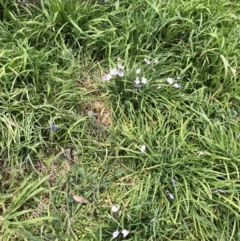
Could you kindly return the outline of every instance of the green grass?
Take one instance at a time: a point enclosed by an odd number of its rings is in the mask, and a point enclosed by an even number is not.
[[[130,0],[86,1],[62,0],[43,1],[36,5],[26,5],[0,0],[0,182],[0,239],[4,241],[15,240],[41,241],[46,240],[62,241],[67,240],[126,240],[171,241],[176,240],[216,241],[240,241],[240,124],[240,83],[238,74],[240,63],[240,4],[236,1],[224,0],[220,1],[180,0],[173,1]],[[109,72],[119,67],[125,76],[112,75],[109,81],[103,80]],[[130,233],[125,237],[120,233],[117,238],[113,238],[113,232],[127,229]],[[75,200],[75,194],[89,201],[85,204]],[[146,78],[147,83],[137,83],[136,77]],[[119,208],[117,212],[112,211],[113,205]],[[52,125],[56,125],[56,130],[51,129]],[[140,151],[144,145],[146,150]]]

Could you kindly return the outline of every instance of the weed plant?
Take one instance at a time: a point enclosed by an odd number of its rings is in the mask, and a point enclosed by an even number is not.
[[[238,1],[222,0],[164,1],[138,0],[106,1],[42,0],[35,4],[0,0],[0,162],[0,239],[4,241],[15,240],[149,240],[240,241],[240,173],[240,134],[239,117],[240,85],[239,80],[240,52],[239,47],[240,5]]]

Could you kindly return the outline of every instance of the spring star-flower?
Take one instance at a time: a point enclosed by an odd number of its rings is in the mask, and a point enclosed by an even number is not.
[[[140,148],[141,152],[145,152],[146,150],[146,145],[142,145]]]
[[[124,67],[119,61],[118,65],[118,69],[124,69]]]
[[[103,80],[105,81],[109,81],[112,77],[112,75],[111,74],[107,74],[103,76]]]
[[[131,231],[129,231],[125,229],[124,229],[121,231],[123,235],[123,237],[126,237],[129,233]]]
[[[175,88],[181,88],[181,85],[177,83],[174,83],[173,86]]]
[[[136,85],[139,85],[140,84],[140,80],[139,77],[136,77],[135,81],[134,81]]]
[[[110,75],[118,75],[118,69],[114,68],[112,69],[110,69]]]
[[[170,199],[174,200],[172,199],[174,199],[174,195],[170,193],[169,194]]]
[[[176,180],[172,178],[171,181],[174,186],[176,184]]]
[[[114,213],[118,211],[119,209],[120,208],[114,205],[112,207],[112,212],[114,212]]]
[[[142,81],[141,79],[142,84],[147,84],[147,79],[144,77],[142,77]]]
[[[148,58],[144,58],[144,62],[145,60],[146,64],[150,65],[148,64],[151,64],[151,60],[150,62]]]
[[[120,232],[117,230],[112,233],[113,238],[117,238]]]
[[[112,68],[114,69],[110,69],[110,74],[108,75],[113,76],[119,75],[117,76],[121,77],[124,76],[124,71],[123,73],[122,69]]]
[[[120,77],[123,77],[124,76],[124,72],[122,70],[118,69],[117,71],[117,75]]]
[[[137,68],[136,71],[137,74],[139,74],[141,70],[140,68]]]
[[[173,84],[174,82],[173,78],[168,77],[166,80],[169,84]]]

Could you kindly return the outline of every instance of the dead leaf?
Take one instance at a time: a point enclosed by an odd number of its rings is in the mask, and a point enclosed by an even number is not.
[[[83,197],[77,195],[73,195],[73,199],[78,202],[85,203],[83,204],[87,204],[90,202],[88,200],[83,198]]]
[[[72,160],[73,159],[72,154],[73,150],[70,148],[69,148],[65,150],[65,155],[68,160]]]

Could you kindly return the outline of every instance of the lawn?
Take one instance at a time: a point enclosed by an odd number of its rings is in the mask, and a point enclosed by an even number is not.
[[[120,240],[151,241],[240,241],[240,78],[240,2],[236,0],[134,0],[82,1],[66,0],[38,1],[34,4],[0,0],[0,212],[0,240],[39,241],[70,241],[74,240],[93,241]]]

